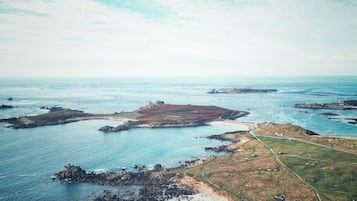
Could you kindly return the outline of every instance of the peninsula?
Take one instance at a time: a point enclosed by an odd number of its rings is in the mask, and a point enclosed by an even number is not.
[[[78,121],[83,120],[87,120],[95,118],[100,118],[104,116],[100,115],[97,115],[86,113],[82,111],[62,108],[63,107],[53,107],[49,108],[41,107],[41,109],[48,109],[48,112],[46,113],[33,116],[29,116],[17,117],[13,118],[1,119],[0,122],[4,122],[9,124],[9,126],[8,127],[17,129],[20,128],[31,128],[43,126],[54,125],[69,123]]]
[[[263,89],[245,88],[222,88],[218,89],[213,89],[207,92],[209,94],[233,94],[250,93],[266,93],[277,92],[277,90],[275,89]]]

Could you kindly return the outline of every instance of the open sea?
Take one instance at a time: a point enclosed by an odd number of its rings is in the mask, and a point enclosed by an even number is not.
[[[39,108],[43,106],[59,106],[94,113],[109,113],[135,110],[144,105],[147,100],[162,100],[166,103],[177,104],[214,105],[230,109],[250,111],[249,115],[237,120],[256,123],[263,122],[289,123],[301,126],[326,136],[340,136],[357,137],[357,126],[341,120],[331,120],[320,113],[333,112],[345,117],[357,117],[357,110],[311,110],[294,108],[294,104],[303,102],[314,103],[328,103],[352,99],[357,100],[357,77],[284,77],[257,78],[230,77],[226,78],[118,78],[92,79],[0,79],[0,104],[13,105],[17,108],[0,110],[0,119],[28,115],[34,115],[47,112]],[[87,170],[117,170],[123,167],[131,168],[135,164],[144,165],[150,168],[159,162],[166,167],[178,166],[182,161],[213,154],[205,151],[203,147],[220,145],[224,142],[209,140],[203,137],[240,129],[236,127],[223,125],[188,128],[150,129],[134,129],[117,133],[102,133],[97,129],[105,125],[117,125],[121,122],[102,120],[92,120],[60,125],[16,130],[5,127],[5,123],[0,123],[0,200],[12,201],[33,200],[51,200],[55,201],[78,200],[90,200],[105,189],[113,189],[113,187],[84,184],[64,184],[50,179],[51,175],[60,170],[68,163],[79,165]],[[277,93],[255,94],[206,94],[212,88],[234,87],[269,88],[278,89]],[[125,191],[126,187],[116,187],[115,190]],[[10,96],[14,101],[7,101]]]

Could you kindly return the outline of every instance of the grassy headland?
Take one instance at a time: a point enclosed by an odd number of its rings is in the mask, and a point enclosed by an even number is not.
[[[209,158],[203,161],[199,164],[177,170],[177,171],[191,176],[210,185],[218,191],[227,193],[235,200],[276,200],[276,196],[284,194],[288,200],[355,200],[357,196],[357,178],[356,180],[357,170],[356,139],[328,138],[317,136],[312,136],[306,135],[306,130],[300,127],[291,125],[265,124],[261,124],[258,129],[242,134],[230,134],[229,138],[238,149],[234,154]]]

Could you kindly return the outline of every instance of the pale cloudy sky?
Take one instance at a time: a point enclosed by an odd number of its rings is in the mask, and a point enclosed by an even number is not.
[[[246,76],[257,75],[261,76],[310,75],[357,75],[357,0],[337,0],[126,0],[0,0],[0,77],[79,77],[162,76]]]

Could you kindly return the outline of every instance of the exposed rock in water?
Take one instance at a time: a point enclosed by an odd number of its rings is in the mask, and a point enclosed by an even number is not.
[[[346,119],[349,124],[355,124],[353,125],[357,124],[357,118],[346,118],[345,121]]]
[[[231,94],[248,93],[266,93],[277,92],[277,90],[275,89],[262,89],[244,88],[223,88],[219,89],[213,89],[207,92],[207,93],[212,94],[218,94],[216,93],[223,94]]]
[[[341,102],[344,102],[342,103],[346,105],[357,106],[357,100],[345,100]]]
[[[99,129],[99,131],[106,132],[118,132],[126,130],[128,130],[131,128],[125,124],[120,125],[115,127],[109,126],[107,125]]]
[[[319,135],[319,134],[313,131],[306,129],[305,130],[305,134],[308,135]]]
[[[218,153],[222,152],[229,153],[233,153],[238,150],[238,148],[228,145],[220,145],[222,146],[214,147],[205,147],[205,150],[208,151],[212,151]]]
[[[7,109],[14,108],[14,106],[2,104],[1,106],[0,104],[0,109]]]
[[[232,134],[243,134],[248,132],[246,131],[234,131],[230,132],[227,132],[223,134],[213,135],[211,135],[205,138],[210,139],[224,141],[229,141],[235,143],[240,141],[238,140],[236,140],[229,137],[228,136]]]
[[[325,113],[321,113],[321,115],[328,116],[339,116],[339,114],[328,112],[323,112]]]
[[[11,101],[13,101],[13,99],[14,98],[10,97],[6,100]]]

